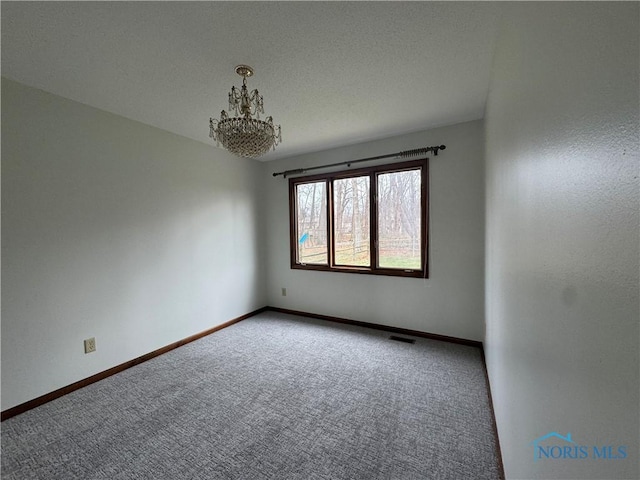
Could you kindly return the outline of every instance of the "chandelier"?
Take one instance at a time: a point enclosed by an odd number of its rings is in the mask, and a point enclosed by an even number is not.
[[[272,117],[268,116],[264,121],[260,119],[260,113],[264,114],[263,99],[256,88],[249,93],[246,83],[247,78],[254,74],[253,69],[246,65],[238,65],[235,69],[236,73],[243,77],[243,84],[240,90],[232,86],[229,96],[229,113],[234,112],[236,116],[232,117],[223,110],[218,121],[210,117],[210,137],[230,152],[238,156],[250,158],[256,158],[268,152],[282,142],[281,127],[274,125]]]

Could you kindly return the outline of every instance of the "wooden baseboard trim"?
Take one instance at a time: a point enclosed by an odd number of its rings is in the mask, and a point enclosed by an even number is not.
[[[1,412],[1,422],[49,402],[60,397],[108,377],[170,351],[246,319],[263,312],[267,310],[267,307],[263,307],[254,311],[228,321],[222,324],[178,341],[116,366],[41,396]]]
[[[383,325],[337,317],[300,311],[268,306],[265,310],[302,316],[334,322],[364,327],[379,330],[431,339],[475,347],[482,348],[482,342],[478,341],[442,335],[391,326]]]
[[[500,444],[494,407],[492,398],[491,389],[485,355],[484,351],[484,347],[481,347],[481,354],[484,370],[486,384],[488,396],[488,400],[491,412],[492,422],[492,426],[494,434],[496,440],[497,458],[499,466],[500,472],[500,476],[498,480],[505,480],[505,476],[504,465],[502,457]]]

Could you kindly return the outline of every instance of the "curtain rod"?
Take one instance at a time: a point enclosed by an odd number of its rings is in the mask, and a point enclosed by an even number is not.
[[[434,156],[438,156],[438,151],[446,149],[446,145],[441,145],[439,146],[434,146],[426,147],[389,154],[355,160],[336,163],[318,166],[288,170],[281,172],[277,172],[272,174],[274,177],[283,175],[286,179],[287,175],[304,173],[313,170],[345,165],[350,166],[355,163],[370,161],[387,158],[396,157],[400,157],[405,158],[424,154],[429,152],[433,152]]]

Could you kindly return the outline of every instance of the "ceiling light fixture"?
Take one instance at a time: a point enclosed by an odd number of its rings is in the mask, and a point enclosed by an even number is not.
[[[274,125],[272,117],[268,116],[264,121],[260,120],[260,113],[264,114],[263,99],[256,88],[249,93],[246,83],[247,78],[254,74],[253,69],[246,65],[238,65],[235,69],[236,73],[243,77],[243,84],[240,91],[233,86],[229,95],[229,112],[234,112],[235,116],[231,117],[223,110],[218,121],[210,117],[210,137],[230,152],[238,156],[250,158],[256,158],[264,154],[282,142],[281,127]]]

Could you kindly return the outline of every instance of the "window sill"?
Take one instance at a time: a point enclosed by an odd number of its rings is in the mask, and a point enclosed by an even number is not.
[[[352,273],[370,275],[376,275],[402,277],[413,278],[428,278],[423,271],[417,270],[386,269],[382,268],[373,269],[369,267],[364,267],[336,266],[332,267],[324,265],[300,264],[292,264],[291,269],[330,272],[347,273]]]

